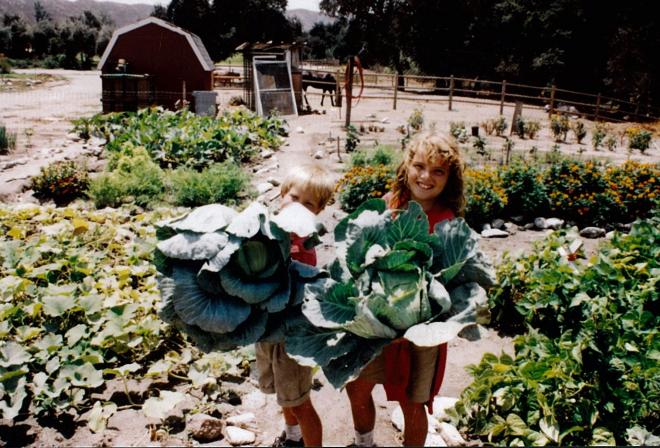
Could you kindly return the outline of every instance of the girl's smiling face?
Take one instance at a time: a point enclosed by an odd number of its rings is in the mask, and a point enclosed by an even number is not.
[[[411,194],[411,199],[421,204],[423,209],[427,211],[432,207],[435,200],[443,191],[449,178],[450,170],[450,165],[448,161],[439,159],[437,160],[431,160],[422,151],[418,151],[409,163],[407,171],[407,184]]]

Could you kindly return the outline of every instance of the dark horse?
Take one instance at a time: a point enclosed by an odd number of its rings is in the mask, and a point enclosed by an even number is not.
[[[332,74],[328,73],[316,75],[308,71],[303,71],[302,76],[302,88],[305,93],[308,87],[312,87],[317,89],[322,90],[321,107],[327,92],[330,97],[331,105],[335,107],[334,97],[336,90],[336,79]],[[310,106],[305,94],[304,97],[308,107]]]

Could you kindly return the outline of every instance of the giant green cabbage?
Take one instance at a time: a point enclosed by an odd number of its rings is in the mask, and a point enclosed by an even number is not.
[[[271,216],[267,208],[255,202],[240,213],[218,204],[199,207],[183,217],[160,223],[158,231],[159,241],[155,256],[162,299],[161,318],[185,333],[204,351],[230,349],[263,340],[279,340],[283,338],[283,322],[291,309],[301,304],[304,283],[318,276],[318,269],[290,260],[290,240],[292,232],[315,242],[316,229],[315,216],[302,205],[295,203],[288,206],[275,216]]]
[[[403,337],[418,346],[435,346],[449,341],[468,325],[487,322],[489,318],[485,288],[494,284],[494,271],[477,245],[478,237],[461,218],[438,223],[430,234],[427,216],[417,202],[411,202],[406,210],[396,213],[387,209],[384,200],[376,199],[367,202],[340,222],[335,229],[335,247],[338,257],[327,266],[327,275],[317,278],[306,286],[301,316],[287,323],[286,349],[300,364],[321,366],[328,380],[338,388],[358,375],[361,369],[381,352],[383,347],[395,339]]]

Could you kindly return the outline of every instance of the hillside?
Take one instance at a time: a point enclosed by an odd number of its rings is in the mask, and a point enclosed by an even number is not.
[[[98,15],[104,14],[111,18],[118,28],[149,16],[154,7],[147,4],[127,4],[112,2],[100,2],[92,0],[78,0],[74,1],[62,0],[39,0],[45,9],[56,22],[71,16],[76,16],[81,14],[85,10],[89,10]],[[0,0],[0,17],[4,14],[17,14],[22,16],[30,23],[34,23],[34,6],[35,0]]]
[[[286,16],[290,19],[295,18],[299,19],[302,25],[303,31],[308,31],[312,28],[315,23],[320,22],[326,24],[331,23],[336,20],[322,13],[310,10],[304,9],[292,9],[286,11]]]

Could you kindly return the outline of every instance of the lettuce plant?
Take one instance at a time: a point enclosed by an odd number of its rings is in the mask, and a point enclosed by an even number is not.
[[[314,215],[300,204],[291,204],[275,216],[271,216],[266,208],[258,203],[253,203],[240,213],[217,203],[197,208],[185,216],[161,224],[156,254],[157,266],[160,272],[159,285],[163,301],[161,317],[188,335],[204,351],[231,349],[261,340],[277,340],[282,338],[282,324],[288,309],[302,302],[302,284],[319,273],[315,268],[290,260],[290,234],[294,233],[315,242],[316,228]]]
[[[383,199],[374,199],[367,202],[339,223],[335,229],[336,259],[327,268],[328,274],[309,283],[305,288],[302,316],[287,325],[286,350],[303,364],[321,366],[328,380],[336,387],[340,387],[350,380],[391,341],[402,337],[419,346],[435,346],[449,341],[468,325],[489,320],[485,288],[494,283],[494,272],[477,247],[477,236],[461,218],[437,224],[430,235],[428,220],[420,205],[415,202],[410,203],[407,210],[395,212],[387,209]]]

